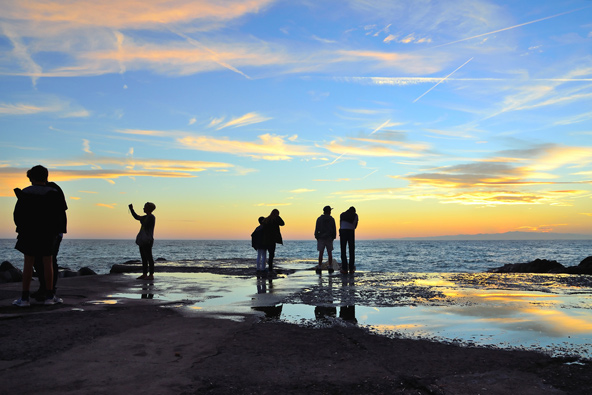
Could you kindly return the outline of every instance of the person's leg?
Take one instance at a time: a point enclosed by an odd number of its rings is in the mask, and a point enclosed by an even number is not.
[[[57,257],[59,252],[60,245],[63,238],[63,235],[58,235],[55,240],[54,244],[53,257],[53,286],[54,294],[56,291],[56,287],[58,279],[59,273],[59,269],[57,261]]]
[[[44,276],[46,285],[47,293],[52,295],[53,297],[53,270],[52,255],[47,255],[49,256],[43,256]]]
[[[43,260],[43,255],[39,255],[34,257],[34,271],[37,275],[39,283],[38,291],[35,292],[33,296],[36,297],[38,293],[44,298],[46,290],[45,275]]]
[[[139,249],[141,257],[142,265],[142,272],[143,274],[137,279],[144,279],[147,277],[148,267],[148,260],[147,255],[145,251],[145,248],[140,246]]]
[[[154,277],[154,260],[152,252],[153,243],[150,243],[150,244],[146,249],[148,263],[148,267],[149,273],[148,279],[153,279]]]
[[[22,300],[29,300],[29,293],[32,276],[35,257],[31,255],[24,255],[23,281],[22,282]]]
[[[350,270],[355,270],[355,232],[356,231],[352,230],[348,241],[349,247],[349,262]]]
[[[274,243],[268,247],[269,255],[268,263],[269,271],[271,272],[273,269],[273,261],[275,256],[275,252],[276,244]]]
[[[341,271],[343,274],[347,274],[348,268],[348,263],[346,251],[347,241],[347,237],[346,233],[342,230],[340,230],[340,246],[342,263],[341,266]]]

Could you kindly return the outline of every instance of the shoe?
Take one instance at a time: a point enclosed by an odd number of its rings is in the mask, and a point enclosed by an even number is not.
[[[322,269],[321,268],[317,268],[316,270],[316,274],[320,274],[318,275],[322,274]]]
[[[11,304],[19,307],[29,307],[30,305],[30,304],[29,300],[24,300],[21,298],[17,299],[19,300],[14,300]]]
[[[136,278],[139,280],[143,280],[147,278],[147,275],[142,275]]]
[[[54,295],[53,297],[46,299],[44,304],[46,305],[50,305],[59,304],[63,303],[63,299],[60,298]]]
[[[348,273],[349,272],[345,270],[341,270],[340,273],[344,275],[347,275]]]
[[[334,269],[331,267],[328,268],[328,273],[330,274],[334,273]]]

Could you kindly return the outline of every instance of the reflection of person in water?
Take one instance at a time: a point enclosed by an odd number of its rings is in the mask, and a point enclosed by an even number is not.
[[[319,300],[316,302],[320,304],[315,307],[314,312],[316,320],[323,321],[332,318],[336,318],[337,308],[333,304],[333,277],[328,277],[325,283],[322,277],[319,277],[319,288],[318,290]],[[320,305],[321,302],[324,305]]]
[[[348,277],[344,277],[342,282],[341,297],[341,305],[340,310],[339,317],[345,321],[351,322],[355,324],[358,322],[355,316],[355,284],[353,278]]]
[[[282,311],[283,305],[279,305],[261,306],[255,306],[250,308],[253,310],[260,311],[265,313],[266,319],[279,319],[281,315]],[[257,294],[273,293],[273,282],[272,278],[264,279],[266,278],[257,277]]]

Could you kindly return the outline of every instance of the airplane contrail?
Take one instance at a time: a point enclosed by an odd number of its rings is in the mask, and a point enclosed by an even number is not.
[[[389,124],[391,120],[389,119],[372,131],[369,135],[371,135],[375,133],[385,127]]]
[[[190,43],[194,45],[203,49],[211,54],[211,60],[223,67],[235,72],[245,77],[246,78],[251,80],[252,78],[241,71],[237,69],[231,65],[219,59],[218,60],[218,55],[216,52],[205,46],[198,41],[189,37],[183,33],[178,31],[173,30],[169,28],[170,31],[176,34],[185,39]]]
[[[473,59],[473,57],[472,57],[464,63],[445,77],[443,78],[439,81],[432,87],[413,101],[413,103],[417,102],[417,101],[428,93],[435,88],[441,83],[450,77],[450,76],[463,67]]]
[[[575,12],[588,8],[592,7],[592,6],[583,7],[578,9],[568,11],[550,16],[531,21],[516,25],[481,34],[447,43],[434,46],[429,48],[436,48],[453,44],[465,41],[472,39],[481,37],[516,28],[535,23],[554,18]]]

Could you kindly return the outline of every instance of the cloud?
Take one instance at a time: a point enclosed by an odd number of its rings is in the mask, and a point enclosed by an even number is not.
[[[273,3],[273,0],[230,0],[222,2],[215,0],[187,1],[181,0],[140,2],[134,1],[104,0],[99,2],[88,0],[79,0],[72,2],[33,0],[24,2],[16,0],[3,3],[3,15],[5,19],[27,21],[32,27],[36,24],[40,26],[38,32],[36,28],[34,33],[41,34],[42,28],[52,27],[51,31],[58,30],[71,30],[83,27],[101,27],[119,30],[124,29],[153,29],[168,24],[180,25],[192,22],[203,23],[202,28],[215,27],[214,21],[229,21],[243,16],[250,13],[256,13]]]
[[[115,203],[109,204],[101,203],[97,203],[94,205],[101,207],[105,207],[110,209],[114,209],[117,204]]]
[[[234,127],[234,128],[264,122],[273,118],[264,117],[254,112],[251,112],[237,118],[233,118],[233,119],[223,124],[217,126],[217,131],[225,128]]]
[[[21,116],[39,114],[49,114],[54,115],[59,118],[78,118],[87,117],[91,114],[87,110],[78,105],[74,104],[69,101],[50,95],[37,94],[31,101],[34,103],[19,102],[13,103],[0,102],[0,116]]]
[[[390,138],[387,130],[385,133],[374,135],[376,137],[357,137],[341,138],[334,140],[322,147],[336,154],[360,157],[399,157],[412,158],[425,157],[429,155],[430,145],[425,143],[410,143]]]
[[[441,71],[448,57],[442,54],[436,56],[413,53],[372,51],[370,50],[339,50],[334,53],[336,57],[334,62],[371,62],[373,69],[393,69],[414,75],[423,74],[431,74]]]
[[[259,135],[259,141],[250,142],[246,141],[232,140],[228,138],[216,138],[208,136],[187,136],[176,140],[185,148],[203,151],[212,152],[224,153],[243,156],[249,156],[256,159],[273,160],[289,160],[296,156],[314,156],[316,153],[306,146],[293,144],[288,144],[285,137],[268,134]]]
[[[317,191],[313,189],[300,188],[300,189],[291,190],[290,192],[293,193],[305,193]]]
[[[192,161],[157,159],[118,158],[114,157],[97,157],[89,154],[89,157],[78,162],[69,162],[58,164],[48,164],[49,172],[49,180],[57,182],[62,182],[89,179],[98,179],[113,183],[115,179],[126,177],[188,178],[196,177],[195,173],[210,170],[221,170],[234,168],[232,164],[217,162]],[[28,168],[5,167],[0,167],[0,196],[14,196],[13,187],[18,186],[24,187],[29,184],[26,175]],[[92,191],[78,191],[82,193],[97,193]],[[109,169],[103,169],[104,166],[117,167]],[[246,169],[243,174],[249,173]],[[66,166],[67,170],[61,169]],[[83,169],[72,169],[78,167]]]

